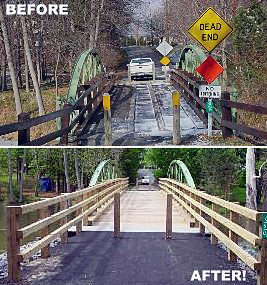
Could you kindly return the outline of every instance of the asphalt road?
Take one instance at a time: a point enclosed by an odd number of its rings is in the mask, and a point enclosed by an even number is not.
[[[215,282],[209,277],[206,282],[190,281],[194,270],[216,270],[242,270],[238,265],[227,261],[227,253],[218,246],[211,246],[209,238],[202,237],[197,234],[190,234],[174,233],[172,240],[164,240],[164,233],[122,233],[121,239],[114,239],[111,232],[86,232],[76,237],[70,238],[68,245],[59,245],[53,253],[51,257],[46,260],[32,261],[23,271],[23,282],[20,284],[47,284],[51,285],[56,284],[97,284],[101,285],[110,284],[173,284],[177,285],[196,284],[245,284],[256,285],[256,281],[248,273],[246,277],[246,282]]]

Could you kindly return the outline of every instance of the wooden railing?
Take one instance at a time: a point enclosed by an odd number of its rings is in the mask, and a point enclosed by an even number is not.
[[[107,182],[72,193],[65,193],[57,197],[44,200],[21,206],[7,206],[7,238],[8,246],[7,250],[8,260],[8,274],[10,281],[18,282],[20,279],[20,263],[29,259],[32,255],[41,250],[42,257],[48,257],[51,242],[60,237],[62,243],[67,243],[68,239],[68,231],[71,227],[76,226],[76,234],[82,233],[82,225],[90,225],[113,201],[114,195],[125,191],[128,186],[128,178],[119,178],[112,180],[108,180]],[[39,233],[41,237],[39,241],[34,242],[32,246],[21,251],[20,246],[23,241],[34,233]],[[40,216],[38,220],[22,228],[20,226],[24,214],[35,213]]]
[[[267,131],[252,127],[247,126],[243,124],[235,123],[232,114],[232,108],[239,109],[257,114],[267,115],[267,107],[254,105],[231,101],[230,98],[230,94],[226,92],[222,93],[222,98],[219,103],[221,108],[221,115],[216,112],[213,113],[214,123],[215,127],[222,129],[222,132],[224,139],[233,135],[233,130],[237,131],[237,135],[249,135],[254,137],[252,138],[267,140]],[[176,89],[181,91],[184,97],[189,104],[194,110],[198,116],[203,122],[207,124],[207,119],[208,115],[205,109],[205,103],[207,99],[203,99],[199,97],[199,85],[207,85],[207,83],[194,75],[183,70],[179,69],[171,70],[171,82]]]
[[[63,109],[41,116],[34,118],[30,118],[30,113],[21,113],[18,117],[18,122],[0,126],[0,136],[16,132],[18,132],[18,146],[37,146],[46,144],[60,137],[60,144],[64,145],[68,145],[68,134],[76,127],[83,124],[84,121],[90,119],[102,101],[103,94],[111,89],[114,83],[114,78],[110,77],[105,74],[103,74],[96,77],[85,86],[82,86],[78,91],[78,100],[73,105],[69,104],[64,104]],[[30,134],[31,128],[57,119],[61,117],[61,129],[53,132],[31,141]],[[70,115],[77,110],[79,114],[70,122]]]
[[[228,257],[229,261],[236,261],[238,257],[246,264],[258,273],[259,285],[267,285],[267,240],[261,238],[261,222],[263,213],[246,208],[235,203],[226,201],[217,197],[213,196],[180,183],[175,180],[163,178],[165,179],[160,179],[160,187],[168,193],[173,195],[173,198],[189,212],[195,219],[196,226],[200,228],[200,234],[205,235],[205,227],[211,234],[211,244],[217,244],[219,239],[228,249]],[[248,253],[238,245],[238,241],[239,237],[258,249],[259,251],[259,258],[257,259]],[[246,221],[253,222],[257,225],[259,230],[257,234],[254,233],[246,229],[240,225],[239,220],[241,216]],[[221,208],[230,212],[230,219],[220,214]],[[222,226],[228,231],[228,236],[222,231]],[[211,204],[211,208],[207,206]]]

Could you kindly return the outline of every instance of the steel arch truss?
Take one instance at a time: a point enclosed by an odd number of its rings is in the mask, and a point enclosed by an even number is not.
[[[75,64],[73,69],[72,76],[69,86],[66,102],[69,104],[74,105],[78,98],[79,90],[83,89],[92,79],[101,74],[105,72],[105,69],[98,54],[92,49],[88,49],[80,54]],[[70,123],[79,115],[79,111],[77,110],[71,113],[70,118]],[[61,98],[57,98],[57,110],[61,109],[63,105]],[[57,128],[60,129],[61,127],[61,120],[57,120]]]
[[[193,45],[187,45],[189,46],[185,46],[180,56],[179,64],[179,68],[180,68],[190,73],[195,73],[195,70],[207,57],[205,53],[202,49],[197,46]]]
[[[108,180],[113,179],[120,177],[120,171],[116,163],[112,160],[107,160],[103,161],[99,164],[94,172],[94,173],[89,184],[89,186],[93,186],[99,183],[101,183]]]
[[[170,164],[168,172],[168,177],[171,179],[173,179],[185,184],[188,185],[188,186],[196,189],[196,187],[194,181],[190,172],[186,165],[181,161],[179,160],[175,160]]]
[[[77,99],[77,92],[80,87],[85,85],[98,75],[104,72],[104,67],[101,62],[99,55],[92,49],[90,49],[81,53],[75,64],[73,71],[72,76],[70,83],[67,97],[68,103],[74,104]]]
[[[202,64],[207,58],[207,56],[205,52],[199,47],[195,45],[188,45],[184,47],[180,56],[179,63],[179,68],[195,75],[199,77],[202,77],[196,72],[196,68]],[[217,80],[215,80],[213,84],[219,84],[218,78]]]

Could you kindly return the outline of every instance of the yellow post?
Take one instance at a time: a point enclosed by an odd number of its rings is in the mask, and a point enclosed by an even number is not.
[[[181,96],[179,92],[177,91],[176,91],[172,93],[173,115],[173,144],[175,145],[179,145],[181,142],[181,138],[180,119],[180,114]]]
[[[111,146],[112,144],[112,126],[111,107],[111,96],[107,93],[106,92],[103,96],[103,100],[104,116],[104,120],[105,138],[105,146]]]

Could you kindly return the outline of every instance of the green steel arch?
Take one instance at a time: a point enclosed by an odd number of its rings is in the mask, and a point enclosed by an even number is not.
[[[180,68],[188,72],[196,74],[195,70],[205,59],[206,61],[207,56],[203,50],[197,46],[193,45],[188,45],[184,47],[180,56],[179,63],[179,68]]]
[[[78,89],[80,86],[85,85],[96,76],[105,71],[104,67],[101,62],[100,58],[96,51],[93,49],[89,49],[81,53],[76,62],[72,73],[72,77],[70,83],[67,97],[68,103],[72,103],[71,104],[75,103]]]
[[[114,179],[120,177],[120,171],[118,168],[116,163],[112,160],[104,160],[106,161],[102,161],[97,167],[90,181],[89,186],[93,186],[97,184],[105,181],[110,179]]]
[[[79,88],[85,85],[98,75],[105,72],[105,68],[102,63],[100,57],[94,49],[89,49],[82,52],[79,56],[75,63],[72,73],[72,75],[69,86],[67,97],[65,101],[73,106],[78,98],[77,96]],[[56,99],[57,101],[57,110],[59,110],[63,107],[63,103],[60,97]],[[73,112],[70,116],[70,123],[78,116],[79,112],[78,110]],[[57,128],[60,129],[61,127],[61,121],[59,118],[57,121]]]
[[[185,164],[181,161],[179,160],[175,160],[170,164],[168,172],[168,176],[170,179],[174,179],[182,183],[184,183],[188,185],[188,186],[196,189],[196,187],[193,179],[189,170]]]
[[[199,47],[195,45],[188,45],[183,48],[183,49],[180,56],[179,63],[178,67],[201,78],[203,78],[196,72],[196,68],[204,62],[207,58],[207,54]],[[218,79],[214,81],[213,85],[218,85],[219,83]]]

